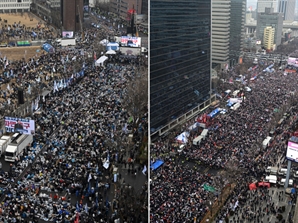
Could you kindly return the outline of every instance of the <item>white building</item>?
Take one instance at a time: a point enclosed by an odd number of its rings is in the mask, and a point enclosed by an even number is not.
[[[273,12],[278,12],[278,1],[280,0],[258,0],[257,5],[257,11],[258,13],[265,12],[265,8],[272,8],[274,9]]]
[[[95,7],[97,3],[108,3],[111,1],[107,0],[89,0],[89,7],[94,8]]]
[[[30,11],[30,8],[31,0],[0,0],[0,13],[7,13],[22,12],[26,12]]]
[[[212,2],[212,63],[215,64],[221,64],[222,67],[229,63],[228,61],[229,59],[229,44],[230,22],[230,8],[231,0],[215,0],[213,1]]]
[[[296,1],[294,0],[279,0],[278,11],[279,12],[283,14],[284,21],[285,20],[290,21],[294,21],[295,13],[295,5]]]

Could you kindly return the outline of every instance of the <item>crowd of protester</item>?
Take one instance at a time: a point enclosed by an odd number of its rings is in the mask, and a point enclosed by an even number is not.
[[[202,131],[201,126],[191,130],[188,128],[198,121],[198,117],[179,127],[167,136],[156,139],[151,148],[151,161],[159,159],[164,161],[163,166],[159,169],[151,171],[151,218],[154,223],[163,220],[163,222],[173,222],[177,220],[178,213],[183,214],[183,221],[193,220],[195,214],[197,221],[201,221],[209,209],[208,204],[213,193],[206,191],[202,193],[202,182],[198,182],[197,179],[203,179],[203,182],[214,186],[215,182],[210,181],[208,173],[203,173],[199,171],[193,173],[193,177],[187,178],[190,170],[186,167],[180,167],[179,163],[182,156],[187,162],[199,163],[209,168],[230,171],[234,181],[241,179],[236,187],[242,192],[248,190],[248,185],[253,179],[262,180],[267,166],[282,166],[283,159],[279,158],[285,155],[288,139],[296,122],[298,110],[295,103],[297,81],[296,74],[289,74],[282,71],[264,72],[262,66],[250,70],[240,79],[234,67],[227,72],[228,80],[218,88],[219,106],[227,110],[226,114],[221,114],[207,121],[208,135],[197,145],[192,145],[193,139],[200,135]],[[243,99],[240,107],[236,111],[226,107],[227,101],[233,91],[242,89],[236,97]],[[175,138],[183,131],[189,132],[188,142],[181,148],[179,143]],[[262,143],[271,132],[273,132],[273,139],[268,146],[263,147]],[[214,108],[210,107],[203,112],[209,114]],[[286,111],[289,117],[280,121]],[[177,207],[177,200],[171,197],[178,197],[181,205]],[[224,94],[227,89],[232,90],[229,95]],[[245,90],[245,86],[249,86],[250,91]],[[225,176],[222,182],[228,182]],[[200,196],[192,196],[196,193]],[[191,185],[184,187],[180,185]],[[189,201],[191,205],[187,206]]]
[[[32,117],[35,121],[35,129],[34,142],[17,159],[8,172],[1,171],[1,176],[6,177],[5,185],[1,184],[2,200],[0,211],[0,221],[5,222],[39,222],[43,221],[58,222],[73,222],[77,219],[81,222],[113,222],[118,219],[122,222],[148,222],[146,172],[137,162],[139,154],[138,143],[147,132],[147,112],[143,110],[143,117],[138,122],[138,128],[134,128],[134,123],[123,104],[125,89],[139,72],[144,65],[141,57],[123,58],[118,54],[110,56],[102,65],[96,67],[92,56],[91,60],[87,60],[86,53],[90,46],[81,45],[81,47],[66,47],[56,48],[55,52],[45,53],[38,57],[14,61],[1,57],[1,63],[3,70],[1,77],[5,82],[6,87],[1,89],[2,107],[18,110],[17,91],[21,86],[27,95],[36,97],[31,109]],[[135,176],[135,181],[145,182],[141,191],[135,191],[134,186],[125,182],[125,177],[121,175],[119,169],[128,169],[128,175]],[[97,35],[103,35],[103,30],[91,28],[86,30],[86,37]],[[37,88],[34,96],[33,87]],[[133,134],[133,141],[128,135]],[[93,39],[87,38],[90,44]]]

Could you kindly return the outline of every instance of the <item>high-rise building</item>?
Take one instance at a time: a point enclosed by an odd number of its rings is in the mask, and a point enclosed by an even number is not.
[[[212,63],[213,67],[220,63],[222,69],[227,64],[233,65],[237,63],[239,58],[242,54],[244,39],[244,28],[246,12],[246,4],[245,0],[213,0],[212,3]]]
[[[156,129],[166,124],[172,119],[181,115],[200,103],[209,96],[211,87],[210,63],[211,53],[211,0],[177,0],[173,1],[163,0],[150,0],[150,110],[151,128]]]
[[[230,21],[230,30],[229,55],[230,65],[234,65],[234,64],[238,63],[240,55],[241,57],[242,55],[243,50],[245,35],[245,24],[246,4],[246,0],[231,0]]]
[[[142,2],[142,0],[120,0],[122,1],[116,0],[110,0],[110,10],[121,18],[121,19],[126,20],[128,19],[128,11],[134,8],[137,14],[141,14]]]
[[[281,44],[282,32],[283,26],[283,22],[282,13],[274,13],[272,9],[268,8],[266,8],[264,13],[259,13],[257,19],[256,33],[256,37],[261,40],[265,39],[264,38],[264,31],[266,27],[270,27],[274,28],[275,31],[274,36],[274,43],[277,46]]]
[[[213,67],[219,64],[220,64],[222,69],[226,65],[224,64],[229,64],[229,49],[230,27],[230,10],[231,0],[215,0],[217,1],[212,1],[212,65]]]
[[[264,29],[263,46],[268,50],[272,50],[274,43],[274,37],[275,29],[271,27],[267,27]]]
[[[278,1],[280,0],[258,0],[257,5],[257,13],[265,12],[265,8],[273,8],[273,12],[278,12]]]
[[[63,30],[73,31],[76,32],[81,30],[81,25],[83,21],[83,0],[70,0],[72,1],[66,0],[61,0],[61,12],[62,24]]]
[[[29,12],[30,10],[30,8],[31,0],[12,0],[8,1],[2,0],[0,3],[6,3],[4,4],[0,4],[0,13],[8,13],[25,12]]]
[[[278,11],[279,12],[283,14],[283,19],[289,21],[294,21],[295,13],[295,1],[297,0],[279,0]]]
[[[149,15],[148,14],[148,0],[142,0],[141,14]]]

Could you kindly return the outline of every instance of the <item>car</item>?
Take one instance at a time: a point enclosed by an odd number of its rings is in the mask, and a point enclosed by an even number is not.
[[[284,178],[282,179],[277,183],[281,186],[284,186],[286,181],[286,179]],[[289,179],[288,185],[291,186],[293,185],[293,180],[291,179]]]

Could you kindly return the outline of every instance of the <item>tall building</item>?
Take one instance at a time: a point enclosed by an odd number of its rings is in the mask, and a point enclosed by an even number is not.
[[[274,13],[272,9],[268,8],[266,8],[264,13],[259,13],[258,16],[256,30],[256,37],[261,40],[265,39],[264,38],[264,31],[266,27],[270,27],[274,28],[275,31],[274,36],[274,43],[277,46],[281,44],[282,32],[283,26],[283,22],[282,13]]]
[[[142,2],[142,0],[120,0],[122,1],[116,0],[110,0],[110,9],[112,13],[114,13],[120,17],[121,19],[126,20],[128,19],[128,11],[134,8],[137,14],[141,14]]]
[[[273,8],[274,10],[274,12],[278,12],[278,1],[280,0],[258,0],[257,5],[257,13],[265,12],[265,8]]]
[[[264,45],[265,49],[270,50],[273,48],[274,43],[274,39],[275,29],[271,27],[267,27],[264,29],[263,42],[263,47]]]
[[[60,8],[61,4],[61,0],[32,0],[31,8],[31,12],[35,13],[36,14],[41,18],[46,21],[54,25],[58,28],[61,28],[61,12]]]
[[[81,30],[81,25],[83,22],[83,0],[70,0],[72,1],[66,0],[61,0],[61,11],[62,25],[62,29],[64,30],[77,32]]]
[[[283,14],[283,19],[289,21],[294,21],[295,13],[295,1],[297,0],[279,0],[278,12]]]
[[[8,13],[25,12],[29,12],[30,10],[30,8],[31,0],[8,0],[10,1],[4,0],[0,0],[0,13]]]
[[[142,0],[141,14],[145,14],[148,15],[148,0]]]
[[[157,129],[168,123],[172,119],[181,115],[200,103],[209,96],[211,87],[210,63],[211,53],[211,0],[177,0],[173,1],[163,0],[150,0],[150,108],[151,128]]]
[[[245,0],[213,0],[212,3],[212,66],[214,67],[218,64],[220,64],[222,69],[227,64],[233,65],[237,63],[239,58],[242,54],[243,47],[244,41],[244,27],[246,15],[246,4]]]
[[[229,55],[230,65],[234,65],[234,64],[238,63],[240,56],[242,56],[243,49],[245,36],[245,29],[244,25],[245,25],[246,4],[246,0],[231,0],[230,21],[230,30]]]
[[[226,65],[224,64],[229,64],[229,49],[230,27],[230,10],[231,0],[215,0],[217,1],[212,1],[212,67],[216,66],[216,65],[220,64],[222,69]]]

